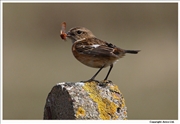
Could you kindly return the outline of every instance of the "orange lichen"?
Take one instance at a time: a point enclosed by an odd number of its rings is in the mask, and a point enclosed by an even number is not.
[[[80,117],[84,117],[86,113],[84,109],[81,107],[79,107],[76,112],[76,116],[77,118]]]

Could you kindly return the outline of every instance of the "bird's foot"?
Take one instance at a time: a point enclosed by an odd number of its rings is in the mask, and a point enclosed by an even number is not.
[[[93,79],[88,79],[90,80],[82,81],[80,82],[86,83],[90,82],[94,82],[98,83],[99,86],[103,86],[104,87],[113,82],[109,80],[104,80],[100,81]]]
[[[108,85],[110,83],[112,83],[112,81],[108,80],[103,80],[99,82],[99,86],[104,86],[104,87]]]
[[[93,81],[97,83],[100,83],[100,81],[94,79],[90,79],[85,81],[80,81],[84,83],[93,82]]]

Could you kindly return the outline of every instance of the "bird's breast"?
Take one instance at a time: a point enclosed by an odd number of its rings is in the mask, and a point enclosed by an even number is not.
[[[83,50],[81,51],[77,50],[75,44],[73,44],[72,48],[72,52],[75,58],[82,63],[87,66],[95,68],[100,68],[104,66],[105,67],[109,66],[118,60],[118,58],[114,57],[110,57],[106,56],[108,57],[96,55],[90,53],[88,54],[83,52]]]

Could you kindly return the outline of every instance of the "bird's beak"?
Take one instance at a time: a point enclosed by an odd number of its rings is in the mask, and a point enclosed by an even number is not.
[[[71,36],[71,33],[69,31],[66,33],[68,38],[69,37]]]

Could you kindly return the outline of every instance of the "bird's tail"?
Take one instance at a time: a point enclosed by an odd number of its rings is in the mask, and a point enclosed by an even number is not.
[[[141,50],[125,50],[125,53],[136,54]]]

